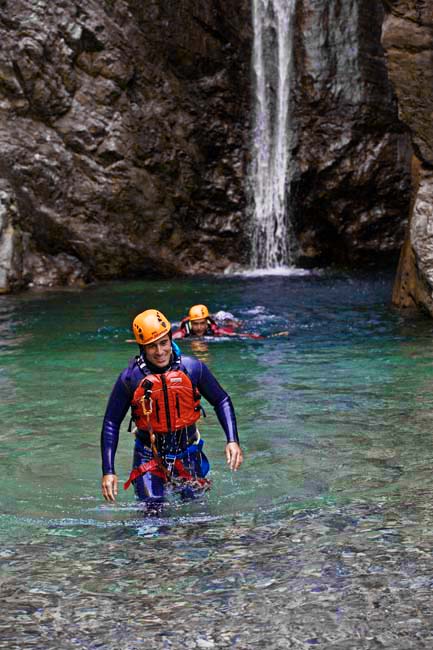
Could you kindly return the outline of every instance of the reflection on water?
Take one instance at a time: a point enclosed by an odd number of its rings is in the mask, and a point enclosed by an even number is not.
[[[203,340],[191,340],[190,344],[191,354],[196,356],[202,361],[207,364],[209,363],[209,345],[207,341]]]
[[[390,282],[388,278],[320,276],[227,279],[223,281],[143,282],[111,284],[82,292],[54,292],[0,298],[2,368],[0,372],[1,470],[0,562],[3,606],[0,627],[0,648],[78,649],[197,648],[371,648],[432,648],[433,505],[432,460],[432,323],[421,318],[406,321],[389,308]],[[289,336],[260,340],[180,341],[184,353],[194,353],[208,363],[235,403],[246,463],[234,476],[226,470],[223,438],[211,407],[200,426],[212,467],[213,490],[187,505],[172,499],[161,517],[146,518],[129,493],[122,493],[114,507],[103,504],[99,491],[99,432],[106,399],[116,376],[136,350],[127,341],[132,316],[155,303],[175,322],[189,305],[204,300],[214,310],[229,310],[250,330],[271,333],[287,329]],[[133,443],[124,425],[118,452],[118,470],[122,481],[129,473]]]

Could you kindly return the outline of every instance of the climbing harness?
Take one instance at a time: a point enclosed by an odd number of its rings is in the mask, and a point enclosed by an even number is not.
[[[168,454],[164,456],[164,460],[159,454],[155,446],[151,443],[153,458],[140,465],[132,470],[128,479],[124,484],[124,489],[127,490],[132,482],[144,474],[148,472],[162,479],[164,483],[181,484],[187,484],[194,488],[209,489],[211,484],[210,480],[205,478],[210,468],[207,458],[202,451],[204,443],[197,430],[198,438],[182,452],[173,454]],[[185,466],[183,462],[184,459],[190,457],[195,454],[200,454],[201,466],[201,477],[194,477]]]

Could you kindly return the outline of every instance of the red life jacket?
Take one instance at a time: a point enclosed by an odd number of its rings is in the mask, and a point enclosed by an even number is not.
[[[194,424],[200,418],[200,394],[186,373],[179,369],[174,369],[161,374],[147,374],[135,390],[131,404],[133,420],[138,428],[145,431],[152,429],[156,434],[166,434]]]

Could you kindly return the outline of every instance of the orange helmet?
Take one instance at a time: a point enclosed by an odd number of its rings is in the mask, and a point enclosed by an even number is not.
[[[132,327],[135,338],[139,345],[146,345],[156,341],[170,332],[171,328],[171,324],[164,315],[160,311],[153,309],[149,309],[136,316],[133,322]]]
[[[209,317],[209,313],[208,308],[204,305],[202,304],[198,304],[191,307],[188,314],[189,320],[192,321],[204,319]]]

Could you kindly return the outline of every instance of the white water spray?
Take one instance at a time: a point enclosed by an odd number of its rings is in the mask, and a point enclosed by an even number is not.
[[[287,195],[291,172],[289,154],[291,142],[290,123],[290,90],[292,70],[292,33],[296,0],[253,0],[253,21],[254,33],[253,64],[255,79],[255,99],[253,145],[253,158],[251,172],[251,181],[254,207],[253,230],[253,247],[252,264],[253,268],[268,269],[291,265],[293,255],[290,244],[290,225],[288,221]]]

